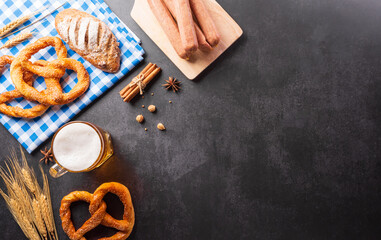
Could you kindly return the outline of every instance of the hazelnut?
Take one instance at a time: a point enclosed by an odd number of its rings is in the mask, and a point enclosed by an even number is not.
[[[146,131],[147,131],[147,128],[143,129]]]
[[[143,115],[138,115],[136,118],[136,120],[137,122],[141,123],[145,120],[144,119]]]
[[[153,113],[154,112],[156,111],[156,107],[153,105],[149,105],[148,108],[149,111]]]
[[[160,122],[157,126],[158,129],[162,131],[166,129],[164,125],[161,123]]]
[[[142,105],[142,108],[145,108],[145,105]]]

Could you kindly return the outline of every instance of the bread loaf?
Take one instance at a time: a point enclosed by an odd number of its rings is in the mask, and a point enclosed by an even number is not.
[[[116,38],[106,24],[88,13],[74,9],[67,9],[57,14],[55,21],[55,26],[58,33],[61,37],[70,47],[72,49],[96,67],[106,72],[114,73],[118,71],[120,67],[120,53],[119,44]]]

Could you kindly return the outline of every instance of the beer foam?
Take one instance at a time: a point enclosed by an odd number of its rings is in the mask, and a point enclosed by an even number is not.
[[[101,150],[101,140],[96,130],[89,125],[84,123],[71,123],[66,126],[59,131],[55,137],[53,144],[53,150],[54,156],[58,163],[63,167],[69,170],[74,171],[81,171],[86,169],[93,165],[97,160],[100,154]]]

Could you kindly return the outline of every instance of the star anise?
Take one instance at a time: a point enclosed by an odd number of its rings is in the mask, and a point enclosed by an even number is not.
[[[53,154],[51,149],[51,147],[48,151],[46,147],[45,150],[40,150],[40,152],[44,155],[42,159],[40,159],[40,162],[43,161],[46,163],[44,164],[48,164],[48,161],[53,162]]]
[[[179,84],[182,83],[175,78],[171,77],[170,76],[168,80],[164,80],[168,83],[161,85],[164,86],[167,90],[172,88],[173,92],[175,92],[179,91],[180,87]]]

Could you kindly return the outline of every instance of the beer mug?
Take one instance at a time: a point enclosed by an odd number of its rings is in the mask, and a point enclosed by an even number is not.
[[[55,164],[50,168],[49,172],[52,177],[57,178],[68,172],[78,173],[79,172],[87,172],[99,167],[113,155],[113,148],[110,134],[99,127],[91,123],[82,121],[72,121],[63,126],[54,134],[51,146],[53,157]]]

